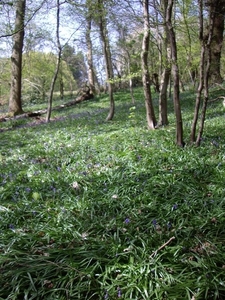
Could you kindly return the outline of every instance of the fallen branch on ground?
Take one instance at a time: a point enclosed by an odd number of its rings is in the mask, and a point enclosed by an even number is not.
[[[4,121],[19,119],[31,117],[37,117],[47,113],[47,109],[43,109],[45,110],[40,110],[32,112],[27,112],[16,116],[10,117],[6,116],[0,117],[0,122],[6,122]],[[89,99],[87,96],[87,95],[84,95],[80,96],[74,100],[71,101],[54,107],[53,106],[52,111],[59,110],[63,108],[69,107],[77,104],[83,101],[88,100],[94,98],[92,94]]]
[[[165,243],[161,246],[155,251],[150,255],[150,259],[151,258],[157,254],[158,252],[159,251],[166,247],[171,241],[175,239],[174,235],[173,237],[172,237]]]

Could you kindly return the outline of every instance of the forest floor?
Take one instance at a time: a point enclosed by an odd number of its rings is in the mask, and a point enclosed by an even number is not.
[[[147,130],[143,94],[138,88],[135,92],[136,103],[132,105],[129,93],[121,92],[115,94],[116,110],[113,121],[105,122],[108,111],[109,103],[106,95],[59,110],[53,111],[51,122],[47,124],[30,118],[0,122],[0,234],[0,299],[8,300],[31,299],[124,299],[147,300],[177,299],[202,300],[225,299],[225,155],[225,134],[224,125],[225,111],[219,100],[209,104],[201,146],[197,148],[188,144],[194,108],[195,95],[191,90],[181,94],[181,102],[186,146],[182,149],[175,145],[175,123],[172,101],[169,99],[169,125],[153,131]],[[27,106],[28,110],[45,109],[41,105],[35,107]],[[211,100],[218,97],[217,90],[210,93]],[[157,114],[157,97],[155,93],[153,96]]]

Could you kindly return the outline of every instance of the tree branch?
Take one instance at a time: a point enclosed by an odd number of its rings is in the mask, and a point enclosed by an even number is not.
[[[161,250],[167,246],[171,241],[175,239],[174,235],[173,237],[172,237],[166,242],[155,251],[150,255],[150,259],[151,258],[157,254],[157,252]]]

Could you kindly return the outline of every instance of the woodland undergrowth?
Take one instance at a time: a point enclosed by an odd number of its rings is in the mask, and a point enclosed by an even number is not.
[[[225,150],[224,109],[218,100],[209,104],[203,139],[199,148],[188,145],[194,106],[195,95],[192,91],[181,94],[181,100],[186,146],[182,149],[175,146],[175,124],[172,101],[169,99],[169,125],[150,132],[146,128],[145,107],[142,93],[138,88],[135,92],[136,103],[132,104],[128,93],[120,92],[115,95],[116,111],[114,121],[105,122],[108,106],[107,95],[53,113],[53,121],[46,125],[40,120],[16,120],[0,123],[0,299],[9,300],[30,299],[133,299],[138,300],[225,299]],[[156,109],[157,107],[157,95],[153,95]],[[211,97],[217,97],[212,92]]]

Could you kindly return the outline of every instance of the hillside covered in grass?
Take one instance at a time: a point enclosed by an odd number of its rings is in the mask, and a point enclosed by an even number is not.
[[[0,234],[0,298],[5,300],[34,299],[64,300],[69,299],[87,299],[182,300],[225,299],[225,136],[224,123],[225,111],[220,102],[213,102],[209,105],[201,147],[197,148],[189,145],[189,137],[193,113],[195,94],[188,92],[182,94],[181,99],[186,145],[182,150],[175,145],[175,124],[172,99],[169,104],[169,126],[152,131],[147,130],[145,114],[144,100],[141,92],[137,89],[135,93],[136,103],[134,107],[128,94],[120,92],[115,95],[116,105],[116,113],[113,121],[105,122],[109,104],[106,96],[58,111],[54,111],[52,123],[46,124],[40,120],[12,120],[0,124]],[[155,105],[157,108],[157,95],[155,95]]]

